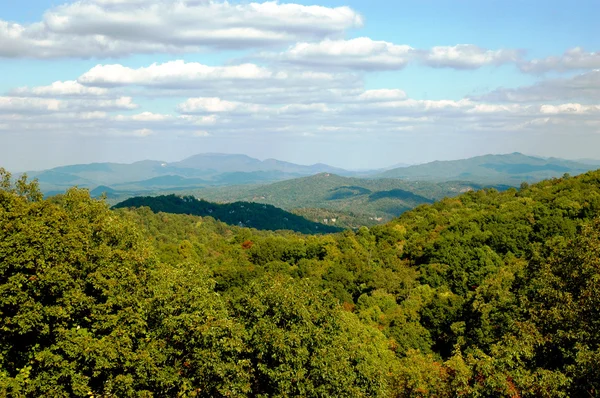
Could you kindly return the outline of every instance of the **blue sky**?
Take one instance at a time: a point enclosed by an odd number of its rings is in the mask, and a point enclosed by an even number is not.
[[[381,1],[295,1],[274,3],[171,0],[84,0],[77,2],[38,1],[0,2],[0,74],[0,158],[0,166],[15,170],[31,170],[67,164],[106,161],[130,162],[149,158],[172,161],[201,152],[243,153],[263,159],[274,158],[306,164],[320,162],[348,168],[368,168],[516,151],[537,155],[570,158],[600,158],[600,70],[600,2],[596,1]]]

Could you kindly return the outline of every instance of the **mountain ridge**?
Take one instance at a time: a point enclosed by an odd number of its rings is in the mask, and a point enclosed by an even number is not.
[[[574,174],[580,174],[593,169],[593,165],[557,158],[544,158],[526,155],[518,152],[508,154],[488,154],[465,159],[441,161],[436,161],[418,165],[393,169],[374,175],[373,178],[398,178],[410,180],[440,181],[461,180],[483,183],[493,182],[498,183],[506,183],[518,186],[522,181],[533,182],[549,178],[557,177],[565,173]]]
[[[114,209],[127,208],[149,207],[155,213],[161,212],[177,214],[186,214],[206,217],[208,216],[231,225],[254,228],[260,230],[290,230],[307,234],[328,233],[341,232],[342,228],[318,223],[271,205],[245,202],[238,202],[219,204],[189,196],[163,195],[152,197],[136,197],[130,198],[113,206]]]

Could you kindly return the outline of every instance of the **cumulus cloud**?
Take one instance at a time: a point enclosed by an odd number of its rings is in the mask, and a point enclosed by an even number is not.
[[[116,99],[96,100],[88,100],[66,101],[65,102],[67,105],[68,109],[92,109],[115,110],[133,110],[139,108],[139,105],[135,104],[132,97],[121,97]]]
[[[142,113],[131,115],[119,115],[115,117],[115,120],[119,120],[124,121],[128,120],[146,122],[159,122],[169,120],[173,118],[173,115],[160,114],[149,112],[142,112]]]
[[[85,97],[104,96],[108,94],[108,90],[103,88],[93,87],[87,87],[75,81],[57,81],[47,86],[43,86],[28,88],[30,87],[21,87],[10,91],[10,95],[21,96],[50,97]]]
[[[203,97],[225,97],[230,100],[245,102],[280,103],[314,102],[321,101],[334,101],[362,92],[363,81],[361,77],[351,73],[334,73],[318,71],[275,69],[246,63],[247,64],[214,67],[193,62],[171,61],[160,64],[154,64],[147,67],[131,68],[119,64],[107,65],[98,65],[79,77],[78,82],[86,87],[117,88],[125,90],[133,86],[139,87],[155,96],[189,96],[190,92],[201,90]]]
[[[298,43],[276,57],[281,61],[312,66],[345,68],[361,70],[394,70],[401,69],[408,64],[415,50],[407,45],[397,45],[383,41],[375,41],[366,37],[361,37],[349,40],[332,40],[328,39],[317,43],[310,43],[306,42]]]
[[[213,115],[216,120],[217,115],[242,116],[254,118],[290,117],[305,116],[309,115],[313,117],[330,111],[330,108],[324,103],[300,104],[291,104],[274,106],[252,103],[248,103],[233,101],[229,101],[214,97],[210,98],[198,97],[200,98],[191,98],[182,103],[177,107],[178,111],[185,115]]]
[[[524,72],[529,73],[543,73],[553,71],[560,72],[564,72],[572,70],[593,69],[600,69],[600,52],[586,52],[582,47],[576,47],[566,51],[562,56],[552,56],[541,59],[536,59],[529,61],[520,62],[519,68]]]
[[[250,104],[223,100],[219,98],[190,98],[178,106],[178,110],[182,113],[187,114],[207,114],[230,113],[234,114],[247,113],[245,114],[260,112],[266,108],[256,104]]]
[[[290,47],[285,51],[277,54],[269,53],[261,53],[262,58],[300,65],[324,68],[339,68],[366,71],[400,70],[410,63],[417,63],[436,68],[473,69],[491,65],[496,66],[520,61],[523,55],[523,51],[511,49],[487,50],[472,44],[460,44],[453,46],[437,46],[430,49],[417,49],[405,44],[401,45],[383,41],[376,41],[366,37],[347,40],[338,40],[326,39],[320,42],[306,42],[298,43]]]
[[[278,76],[271,71],[253,64],[245,64],[233,66],[224,66],[214,67],[196,63],[187,63],[181,59],[160,64],[153,64],[149,66],[135,69],[118,64],[104,65],[98,65],[79,77],[78,82],[87,86],[106,87],[125,86],[130,85],[155,86],[169,88],[187,87],[191,84],[200,85],[204,82],[212,82],[216,80],[262,80],[274,78],[285,78],[285,75]]]
[[[179,106],[179,111],[202,115],[213,115],[215,123],[211,127],[211,135],[248,134],[252,131],[296,136],[306,133],[316,136],[323,135],[344,137],[348,132],[380,135],[426,130],[431,131],[458,125],[463,129],[489,131],[513,131],[546,128],[550,126],[563,126],[576,123],[587,128],[595,128],[594,123],[600,114],[600,106],[575,103],[551,104],[493,104],[468,99],[456,100],[420,100],[390,95],[385,99],[380,96],[373,96],[373,91],[366,91],[351,100],[335,103],[291,104],[280,106],[268,106],[255,103],[234,102],[218,98],[190,98]],[[373,99],[367,102],[360,97]]]
[[[0,97],[0,112],[5,113],[22,113],[55,112],[64,107],[63,103],[60,100],[54,99],[26,98],[14,97],[8,97]]]
[[[596,69],[585,73],[566,78],[550,79],[541,81],[533,85],[520,87],[512,89],[500,88],[484,95],[472,98],[477,100],[499,102],[526,102],[557,101],[574,100],[590,102],[591,101],[600,101],[600,69]]]
[[[561,114],[600,114],[600,105],[584,105],[576,103],[567,103],[569,104],[551,105],[542,105],[540,108],[540,112],[544,114],[554,114],[552,115]]]
[[[14,131],[42,131],[46,133],[70,131],[90,135],[127,135],[140,137],[180,135],[191,137],[263,137],[273,135],[283,138],[309,136],[316,138],[326,136],[332,139],[340,139],[355,135],[363,137],[392,137],[398,134],[415,134],[460,128],[461,131],[493,131],[498,132],[535,130],[540,132],[576,126],[582,131],[597,131],[600,106],[577,103],[520,103],[498,104],[470,99],[454,100],[421,100],[409,98],[400,90],[364,90],[351,98],[332,102],[273,104],[237,101],[216,97],[196,97],[185,100],[177,108],[178,114],[164,114],[145,111],[133,114],[113,115],[100,107],[94,109],[82,107],[69,109],[68,100],[54,102],[47,98],[33,98],[16,106],[0,96],[0,127]]]
[[[497,66],[504,64],[517,62],[523,56],[522,51],[511,49],[487,50],[471,44],[460,44],[453,46],[436,46],[422,54],[422,62],[429,66],[439,68],[470,69],[474,69],[489,65]]]
[[[286,4],[275,2],[257,2],[236,4],[217,0],[198,1],[194,0],[82,0],[53,8],[47,11],[41,21],[27,25],[0,20],[0,57],[21,57],[44,58],[71,57],[111,57],[124,56],[136,53],[172,53],[197,52],[206,49],[236,49],[261,47],[289,43],[300,40],[318,40],[326,37],[339,35],[348,29],[362,26],[362,17],[352,9],[345,7],[306,6],[292,3]]]
[[[72,112],[79,112],[112,111],[137,109],[139,106],[133,102],[132,97],[122,97],[114,99],[107,99],[95,100],[91,99],[79,100],[70,100],[50,98],[20,97],[12,96],[0,97],[0,112],[4,113],[17,114],[51,113]]]
[[[358,96],[358,99],[362,101],[373,102],[387,101],[394,100],[401,100],[406,99],[407,95],[403,90],[397,89],[374,89],[365,91]]]

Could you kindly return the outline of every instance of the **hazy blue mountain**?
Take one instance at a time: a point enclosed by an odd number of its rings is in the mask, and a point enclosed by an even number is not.
[[[204,170],[220,173],[231,172],[279,171],[285,173],[307,175],[323,172],[340,173],[349,173],[345,170],[323,164],[305,165],[300,165],[274,159],[267,159],[263,161],[244,155],[237,155],[213,153],[205,153],[192,156],[179,162],[167,164],[170,168]]]
[[[152,160],[139,161],[131,164],[113,163],[97,163],[62,166],[48,170],[28,172],[29,177],[38,178],[43,191],[61,191],[73,185],[93,189],[98,186],[106,186],[121,190],[134,191],[210,186],[266,183],[316,174],[322,172],[333,172],[350,175],[350,172],[323,164],[302,165],[271,159],[263,161],[244,155],[208,153],[195,155],[181,161],[170,163]]]
[[[136,191],[163,189],[180,189],[192,187],[224,186],[233,185],[258,184],[295,178],[302,176],[301,174],[290,174],[279,171],[266,171],[244,172],[236,171],[238,172],[227,172],[218,174],[214,174],[206,178],[190,178],[172,174],[155,177],[141,181],[137,181],[115,184],[114,187],[120,190],[138,190]]]
[[[585,159],[579,159],[575,160],[576,162],[581,163],[598,166],[600,166],[600,159],[591,159],[587,158]]]
[[[57,171],[53,170],[47,170],[39,173],[32,177],[36,177],[41,184],[66,185],[70,186],[79,185],[92,184],[93,181],[81,176],[74,174],[70,174]]]
[[[133,181],[142,180],[158,176],[166,173],[163,169],[164,162],[156,161],[141,161],[130,164],[110,163],[98,163],[63,166],[44,171],[39,171],[27,172],[28,176],[39,179],[42,190],[61,188],[66,188],[75,185],[82,187],[92,188],[101,185],[111,185]]]
[[[566,160],[554,158],[541,158],[524,155],[520,153],[514,153],[503,155],[485,155],[467,159],[451,161],[439,161],[407,167],[393,169],[374,176],[381,178],[398,178],[410,180],[437,181],[465,180],[481,183],[488,183],[518,185],[524,181],[532,182],[554,177],[559,177],[566,173],[573,175],[579,174],[596,168],[592,165]]]

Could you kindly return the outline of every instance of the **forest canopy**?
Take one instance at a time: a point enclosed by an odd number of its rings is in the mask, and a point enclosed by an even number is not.
[[[500,192],[493,189],[476,191],[417,208],[384,225],[321,236],[255,230],[227,225],[210,217],[154,212],[147,207],[112,210],[102,201],[91,199],[87,190],[72,189],[56,197],[43,199],[35,183],[22,178],[15,182],[0,170],[0,396],[151,396],[248,397],[285,396],[410,397],[499,396],[528,397],[599,396],[600,388],[600,171],[538,183]]]

